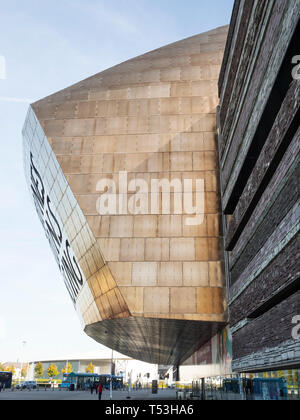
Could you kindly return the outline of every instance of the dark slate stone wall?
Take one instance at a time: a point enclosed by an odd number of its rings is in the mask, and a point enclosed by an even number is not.
[[[259,318],[252,321],[244,327],[233,334],[233,359],[238,359],[245,356],[250,356],[254,353],[265,349],[274,347],[274,348],[284,342],[292,339],[292,330],[294,326],[292,320],[295,315],[299,314],[300,308],[300,291],[296,293],[280,304],[276,306]],[[265,368],[268,370],[266,365]]]
[[[299,134],[295,135],[299,124],[300,116],[298,111],[300,106],[300,82],[295,80],[292,84],[281,107],[269,136],[260,154],[257,162],[249,178],[232,217],[227,233],[226,244],[226,248],[229,249],[235,233],[245,217],[250,208],[251,203],[255,200],[255,196],[259,193],[259,189],[263,187],[263,183],[270,179],[273,170],[272,163],[281,154],[289,155],[289,159],[294,160],[299,150],[299,145],[296,140]],[[294,137],[294,146],[292,151],[287,151],[287,149]],[[286,166],[290,164],[288,160],[281,169],[282,173]]]
[[[277,196],[274,193],[274,202],[268,201],[271,205],[267,212],[263,214],[267,202],[264,202],[256,208],[257,212],[261,217],[262,213],[264,217],[261,224],[255,223],[251,231],[251,222],[246,227],[243,232],[243,237],[247,237],[248,241],[243,243],[244,247],[239,254],[234,253],[231,257],[231,284],[234,284],[238,279],[242,271],[246,269],[250,262],[264,245],[274,230],[298,200],[299,198],[297,193],[300,176],[300,166],[297,158],[297,162],[291,161],[296,167],[292,168],[290,173],[286,174],[286,177],[281,178],[282,184]],[[267,247],[265,250],[266,253],[270,251]],[[275,242],[273,245],[277,242],[275,237]],[[255,219],[256,222],[260,219]]]
[[[299,261],[295,258],[299,247],[299,242],[296,237],[288,245],[268,267],[262,272],[238,298],[234,300],[230,307],[230,324],[233,326],[247,317],[256,309],[261,305],[265,303],[283,287],[299,277]]]
[[[223,211],[230,216],[224,226],[228,282],[230,286],[228,291],[230,324],[233,335],[233,367],[240,371],[244,368],[248,371],[267,370],[275,360],[278,369],[299,364],[299,343],[291,337],[293,316],[300,315],[300,298],[299,285],[300,273],[299,236],[300,214],[299,191],[300,167],[300,82],[291,80],[292,65],[286,60],[293,48],[300,17],[300,1],[272,0],[259,2],[244,2],[236,1],[228,43],[219,83],[220,94],[219,131],[220,169]]]

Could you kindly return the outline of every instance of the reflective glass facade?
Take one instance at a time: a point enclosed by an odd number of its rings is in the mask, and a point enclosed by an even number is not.
[[[53,152],[41,126],[30,107],[23,130],[24,166],[27,183],[38,215],[64,280],[67,289],[83,325],[102,320],[86,280],[93,273],[97,272],[99,266],[103,267],[103,261],[92,234],[84,216],[70,188]]]

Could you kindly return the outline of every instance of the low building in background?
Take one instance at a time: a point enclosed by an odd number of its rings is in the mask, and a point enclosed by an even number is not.
[[[62,381],[63,377],[62,371],[69,363],[72,367],[72,372],[79,373],[86,373],[86,370],[91,362],[94,367],[94,372],[90,372],[100,375],[111,375],[111,360],[113,363],[113,375],[122,376],[125,384],[131,378],[132,383],[150,384],[152,380],[158,380],[158,366],[154,364],[151,364],[132,359],[124,355],[112,351],[108,349],[105,349],[100,351],[95,352],[56,357],[46,360],[33,361],[29,363],[30,367],[30,379],[35,379],[34,370],[37,363],[42,363],[43,367],[43,374],[41,379],[49,379],[47,372],[50,365],[56,365],[59,373],[54,379]]]

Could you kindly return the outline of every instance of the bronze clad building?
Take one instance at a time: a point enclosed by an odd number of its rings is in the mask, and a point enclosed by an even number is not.
[[[131,357],[153,363],[180,364],[226,325],[222,237],[219,195],[218,151],[216,135],[216,108],[218,104],[218,80],[228,28],[222,27],[167,46],[121,64],[35,103],[30,107],[24,129],[24,159],[26,176],[37,211],[69,292],[86,333],[97,341]]]

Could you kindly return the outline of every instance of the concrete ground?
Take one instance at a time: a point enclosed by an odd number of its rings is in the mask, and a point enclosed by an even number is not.
[[[0,393],[0,400],[97,400],[99,396],[94,393],[93,395],[88,391],[76,391],[72,392],[64,390],[61,391],[57,390],[49,390],[45,391],[43,390],[35,391],[37,390],[30,391],[26,390],[22,391],[14,391],[9,390]],[[163,390],[158,390],[158,394],[152,395],[151,390],[132,391],[130,395],[132,400],[176,400],[176,390],[168,389]],[[128,395],[128,391],[113,391],[113,401],[126,400]],[[110,400],[110,395],[109,391],[105,390],[102,395],[102,400]]]

